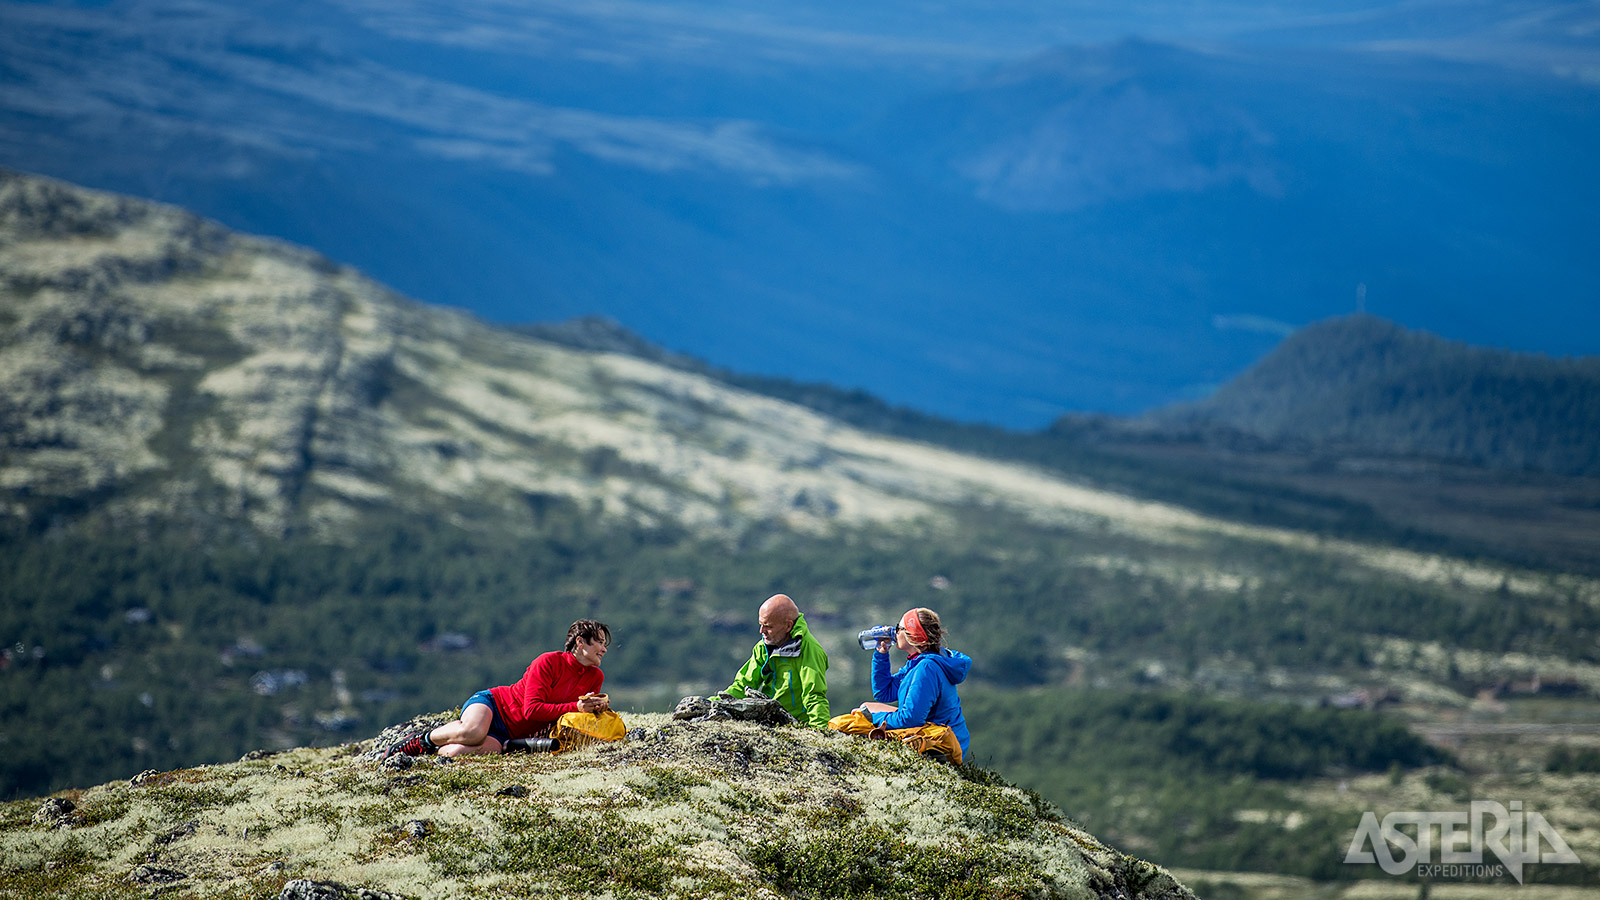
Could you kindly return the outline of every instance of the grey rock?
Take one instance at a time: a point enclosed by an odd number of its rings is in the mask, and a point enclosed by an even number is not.
[[[384,761],[381,765],[385,768],[400,771],[404,771],[409,769],[415,765],[416,761],[413,757],[403,754],[397,754]]]
[[[720,720],[748,721],[767,726],[794,725],[798,722],[781,704],[756,691],[750,691],[745,698],[734,698],[724,692],[710,698],[693,695],[682,698],[674,708],[673,719],[696,722]]]
[[[629,730],[626,735],[627,741],[637,743],[651,743],[662,744],[666,742],[674,727],[669,725],[656,728],[650,728],[640,727]]]
[[[132,880],[141,884],[170,884],[188,877],[186,873],[173,869],[148,865],[141,865],[135,868],[131,876]]]
[[[279,896],[279,900],[401,900],[401,896],[385,891],[348,886],[335,881],[315,881],[307,879],[296,879],[288,882]]]
[[[69,824],[72,816],[76,809],[76,805],[70,800],[62,798],[49,798],[42,803],[35,813],[32,820],[35,824],[50,825],[56,825]]]
[[[168,845],[185,837],[194,835],[198,828],[198,821],[190,821],[159,836],[154,840],[157,845]]]
[[[679,720],[688,720],[702,718],[709,714],[711,707],[710,701],[698,695],[691,695],[680,699],[676,705],[673,714],[673,718]]]

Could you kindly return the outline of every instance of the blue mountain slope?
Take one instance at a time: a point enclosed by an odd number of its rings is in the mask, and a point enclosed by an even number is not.
[[[181,204],[236,227],[311,245],[413,295],[512,323],[606,313],[654,341],[737,370],[863,386],[892,401],[956,417],[1034,428],[1071,409],[1131,413],[1206,394],[1268,351],[1294,326],[1352,309],[1360,283],[1374,312],[1457,339],[1555,353],[1600,353],[1600,267],[1586,251],[1600,241],[1600,184],[1589,161],[1600,142],[1600,91],[1549,66],[1589,58],[1581,3],[1534,15],[1423,16],[1400,4],[1330,21],[1330,3],[1213,7],[1142,2],[1118,13],[1009,3],[989,17],[957,4],[944,19],[899,3],[845,16],[803,3],[779,13],[712,3],[605,7],[544,3],[445,12],[424,3],[308,2],[260,13],[204,2],[117,1],[105,5],[0,3],[0,164]],[[1203,51],[1143,40],[1041,52],[1041,41],[1091,42],[1139,32],[1208,43]],[[1405,43],[1406,53],[1371,50],[1377,40]]]

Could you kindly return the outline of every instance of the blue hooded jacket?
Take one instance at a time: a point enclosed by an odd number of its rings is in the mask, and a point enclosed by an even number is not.
[[[891,729],[912,728],[931,723],[949,726],[961,745],[963,758],[968,758],[969,735],[955,686],[963,682],[971,668],[971,658],[962,653],[946,649],[937,654],[925,653],[910,657],[897,673],[890,674],[889,653],[873,653],[872,684],[875,701],[897,704],[894,712],[870,714],[873,723]]]

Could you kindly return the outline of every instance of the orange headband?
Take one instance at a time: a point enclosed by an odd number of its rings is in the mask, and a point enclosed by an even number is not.
[[[924,628],[917,615],[923,608],[916,608],[906,612],[900,621],[900,627],[909,634],[913,643],[920,646],[928,644],[928,637]]]

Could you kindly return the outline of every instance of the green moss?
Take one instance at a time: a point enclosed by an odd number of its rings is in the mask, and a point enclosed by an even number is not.
[[[279,896],[290,878],[287,874],[280,874],[256,876],[244,879],[241,883],[236,883],[213,895],[207,894],[215,900],[259,900],[263,898]]]
[[[85,897],[93,897],[97,900],[147,900],[149,892],[131,881],[96,879],[88,878],[79,873],[55,869],[50,871],[37,871],[12,875],[0,876],[0,896],[36,898],[43,900],[58,898],[74,900]]]
[[[301,821],[310,821],[318,823],[327,829],[330,837],[337,837],[341,832],[347,820],[347,811],[331,802],[306,802],[295,805],[287,811],[284,821],[280,823],[285,825]]]
[[[362,804],[347,812],[348,817],[354,822],[359,825],[368,827],[381,825],[394,821],[400,814],[402,809],[398,804],[391,802],[379,802]]]
[[[798,807],[794,811],[799,818],[813,829],[821,830],[843,827],[858,818],[864,811],[863,804],[853,796],[842,792],[837,792],[824,798],[820,803]]]
[[[686,769],[655,766],[646,766],[644,772],[648,780],[628,782],[629,787],[642,797],[656,803],[668,803],[688,799],[692,787],[710,785],[708,780]]]
[[[697,900],[745,900],[751,895],[749,885],[727,873],[718,871],[695,873],[694,887],[689,896]]]
[[[17,801],[0,804],[0,830],[8,830],[32,825],[32,818],[38,808],[39,800]]]
[[[357,770],[352,768],[345,768],[331,772],[326,782],[334,789],[355,795],[368,794],[378,794],[386,792],[384,783],[369,776],[365,776]]]
[[[392,852],[409,852],[409,848],[421,848],[429,863],[438,874],[447,878],[472,878],[490,869],[495,848],[489,841],[468,827],[453,825],[438,828],[420,839],[410,839],[402,829],[395,828],[377,842]]]
[[[524,812],[502,821],[502,836],[492,854],[492,867],[499,872],[528,874],[539,873],[572,891],[592,891],[605,884],[617,890],[658,894],[665,890],[675,870],[672,848],[655,841],[648,828],[630,823],[614,812],[606,811],[596,820],[567,819],[540,812]]]
[[[0,863],[0,896],[14,897],[135,897],[141,895],[125,883],[106,885],[96,875],[97,857],[77,839],[69,838],[60,848],[46,859],[33,858],[23,869],[9,862]]]
[[[79,805],[76,812],[80,822],[85,827],[97,825],[118,820],[126,815],[131,805],[132,797],[126,790],[109,790],[95,794],[90,801]]]
[[[223,784],[209,783],[187,783],[179,782],[152,789],[150,798],[168,818],[177,821],[190,820],[203,811],[229,806],[242,801],[248,796],[248,789],[231,790]]]
[[[750,850],[750,861],[774,890],[800,898],[894,897],[899,898],[960,898],[964,900],[984,900],[1059,895],[1034,858],[1007,852],[990,844],[976,845],[960,840],[934,847],[908,843],[878,824],[869,824],[825,832],[806,840],[789,839],[757,845]]]
[[[1117,860],[1112,871],[1120,884],[1135,891],[1141,891],[1161,876],[1161,871],[1150,863],[1130,856],[1122,855]]]
[[[482,791],[488,789],[490,782],[489,776],[482,772],[463,766],[455,765],[441,770],[426,782],[438,792],[446,794]]]
[[[1041,819],[1038,807],[1016,791],[967,783],[962,783],[952,794],[953,798],[969,811],[964,822],[973,829],[1001,838],[1020,839],[1028,836]]]

